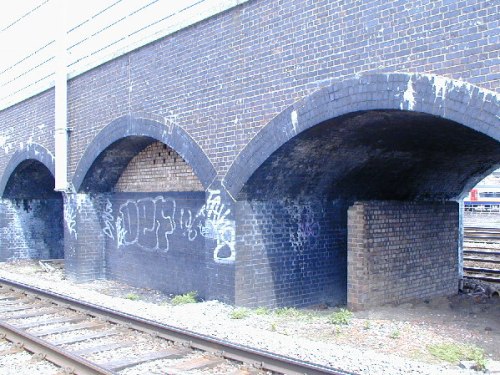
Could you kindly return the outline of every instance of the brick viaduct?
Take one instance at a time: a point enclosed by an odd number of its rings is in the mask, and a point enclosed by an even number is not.
[[[1,259],[65,257],[68,276],[80,282],[104,277],[175,293],[197,290],[201,296],[247,306],[303,306],[323,302],[360,307],[457,292],[460,275],[461,222],[458,199],[500,163],[499,26],[499,2],[481,0],[390,2],[377,0],[353,1],[252,0],[101,65],[68,81],[69,189],[54,192],[54,92],[53,88],[0,111],[0,255]]]

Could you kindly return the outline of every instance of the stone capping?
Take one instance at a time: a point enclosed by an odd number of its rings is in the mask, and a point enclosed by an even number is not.
[[[101,153],[108,147],[115,142],[129,136],[144,136],[162,142],[178,153],[192,168],[205,189],[207,189],[216,177],[216,173],[215,169],[202,149],[185,130],[178,126],[168,126],[153,120],[135,117],[132,115],[126,115],[113,121],[100,131],[87,147],[83,155],[78,163],[72,179],[72,184],[75,191],[79,192],[87,174],[91,169],[94,163]]]
[[[360,76],[356,78],[338,82],[322,88],[292,105],[277,116],[256,134],[235,159],[223,179],[222,184],[235,199],[253,173],[281,146],[300,133],[324,121],[353,112],[373,110],[396,110],[420,112],[444,118],[458,123],[485,134],[500,142],[500,130],[498,114],[500,113],[500,94],[474,86],[468,83],[439,76],[432,75],[401,73],[378,73]]]
[[[4,170],[4,171],[0,179],[0,196],[3,197],[7,184],[12,174],[21,163],[28,160],[35,160],[43,164],[50,172],[54,177],[55,173],[55,157],[44,147],[35,143],[30,143],[23,149],[16,151],[12,156]]]

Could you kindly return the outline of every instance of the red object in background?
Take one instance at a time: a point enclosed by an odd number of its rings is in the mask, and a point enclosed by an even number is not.
[[[473,201],[478,201],[478,190],[476,189],[472,189],[470,192],[470,200]]]

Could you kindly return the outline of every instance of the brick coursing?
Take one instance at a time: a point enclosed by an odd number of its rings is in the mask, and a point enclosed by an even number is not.
[[[346,242],[347,236],[346,208],[343,202],[314,199],[308,201],[292,200],[283,200],[238,202],[236,210],[238,220],[237,233],[236,304],[257,307],[307,306],[319,303],[328,303],[332,305],[342,304],[346,302],[347,254]]]
[[[458,289],[458,241],[459,237],[458,220],[458,204],[452,202],[444,203],[395,202],[372,201],[355,203],[348,211],[348,306],[353,309],[362,309],[386,303],[398,303],[414,299],[455,294]]]
[[[210,252],[205,249],[205,240],[196,226],[195,216],[204,204],[205,192],[147,193],[129,193],[109,194],[106,209],[110,216],[100,218],[102,231],[106,227],[105,242],[106,276],[111,279],[117,280],[141,287],[152,288],[175,294],[180,294],[195,290],[201,298],[207,298],[207,264],[210,259]],[[120,229],[127,231],[120,234]]]
[[[495,37],[498,32],[496,17],[500,7],[493,1],[437,1],[425,0],[397,4],[375,0],[361,2],[317,1],[313,3],[299,0],[276,1],[262,0],[247,3],[110,62],[70,81],[70,123],[74,133],[70,166],[73,171],[81,152],[99,129],[124,113],[144,113],[179,124],[189,133],[208,155],[220,175],[224,174],[234,158],[263,126],[289,106],[332,80],[343,80],[365,72],[409,72],[430,73],[463,80],[491,90],[499,90],[498,47]]]
[[[1,241],[0,254],[0,261],[10,261],[24,259],[60,259],[64,258],[63,219],[62,215],[63,205],[62,199],[45,199],[41,200],[35,199],[2,199],[0,202],[0,237]]]
[[[185,162],[179,154],[166,145],[159,142],[154,142],[139,153],[131,160],[127,167],[122,173],[114,189],[117,192],[124,192],[128,191],[139,192],[196,191],[204,191],[203,187],[193,171],[190,165]]]

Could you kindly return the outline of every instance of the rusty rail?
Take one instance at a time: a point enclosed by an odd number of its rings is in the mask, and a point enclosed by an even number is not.
[[[0,321],[0,337],[14,343],[18,344],[25,350],[31,353],[40,355],[44,359],[60,367],[64,368],[66,373],[72,374],[93,375],[112,375],[113,373],[97,365],[58,347],[53,345],[9,324]]]
[[[32,293],[49,300],[59,305],[63,305],[77,311],[81,311],[94,316],[144,332],[150,333],[174,342],[183,344],[195,349],[217,354],[224,358],[256,366],[261,369],[283,374],[298,375],[322,375],[333,374],[337,375],[354,374],[346,371],[308,362],[229,342],[209,336],[167,325],[114,310],[41,289],[0,277],[0,283],[16,290],[20,290],[26,293]],[[100,372],[105,375],[110,372]]]

